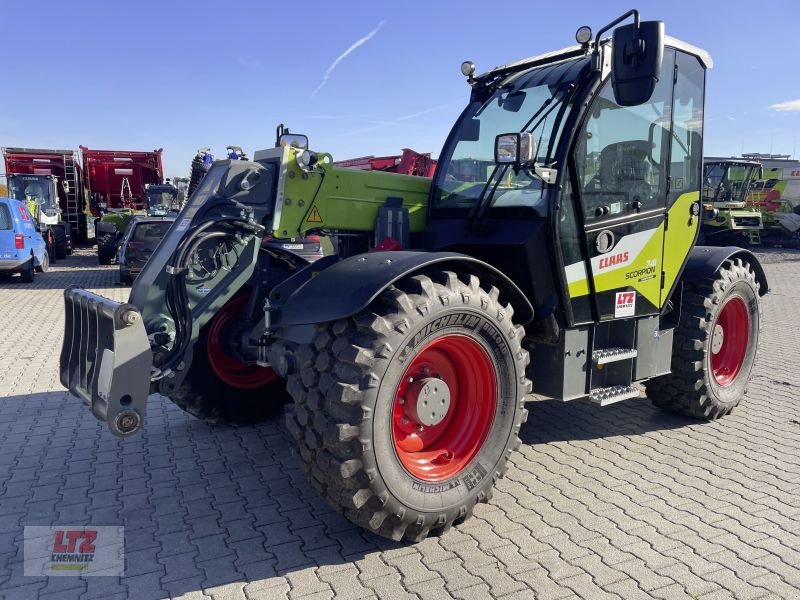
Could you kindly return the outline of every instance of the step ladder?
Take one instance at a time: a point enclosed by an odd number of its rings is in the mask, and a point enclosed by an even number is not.
[[[620,385],[598,388],[592,390],[589,396],[590,401],[601,406],[606,406],[626,399],[637,398],[640,396],[640,390],[635,386],[631,384],[629,385]]]
[[[632,348],[620,348],[607,348],[594,350],[592,354],[592,358],[595,365],[603,365],[619,361],[631,359],[637,357],[637,350]]]
[[[75,166],[75,158],[74,154],[65,154],[62,156],[64,168],[64,179],[63,184],[66,195],[66,221],[70,224],[71,234],[74,240],[78,236],[80,219],[79,188]]]

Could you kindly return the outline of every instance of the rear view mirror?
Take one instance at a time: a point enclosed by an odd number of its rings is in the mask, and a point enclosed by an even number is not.
[[[458,130],[458,141],[478,141],[480,138],[480,125],[481,123],[479,119],[471,118],[464,120]]]
[[[532,133],[526,132],[511,133],[501,134],[496,137],[495,148],[495,162],[498,164],[510,164],[516,166],[522,166],[531,164],[535,160],[536,154],[536,142]]]
[[[613,33],[613,52],[611,76],[615,100],[621,106],[634,106],[647,102],[651,97],[661,74],[664,44],[664,24],[660,21],[643,21],[643,22],[617,27]]]
[[[281,147],[288,146],[303,149],[307,149],[309,144],[308,137],[302,134],[286,133],[279,137],[278,144]]]
[[[526,92],[519,90],[520,91],[511,92],[504,96],[498,96],[498,103],[504,110],[515,113],[519,111],[523,104],[526,98]]]

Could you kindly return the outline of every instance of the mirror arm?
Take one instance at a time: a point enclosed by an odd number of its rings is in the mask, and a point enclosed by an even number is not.
[[[599,30],[597,33],[591,59],[591,65],[592,71],[599,72],[602,70],[599,48],[602,34],[606,32],[632,15],[634,19],[634,25],[638,36],[639,24],[639,13],[637,9],[632,9],[619,17]]]

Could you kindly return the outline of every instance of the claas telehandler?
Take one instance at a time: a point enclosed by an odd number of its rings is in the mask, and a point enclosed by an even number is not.
[[[574,47],[501,66],[478,75],[472,62],[462,64],[471,98],[444,143],[433,178],[335,168],[331,155],[309,149],[307,137],[284,131],[273,148],[256,152],[252,161],[224,160],[215,162],[135,282],[128,303],[117,303],[80,289],[66,289],[66,331],[61,359],[61,380],[115,435],[128,436],[142,428],[149,394],[160,394],[196,417],[213,422],[247,423],[282,412],[310,481],[329,502],[354,522],[391,539],[417,541],[469,519],[476,504],[487,501],[517,445],[531,394],[570,401],[584,399],[602,406],[645,394],[659,407],[710,421],[729,414],[743,398],[754,362],[761,323],[760,300],[769,287],[756,256],[743,248],[695,246],[701,215],[704,80],[712,58],[699,48],[666,36],[663,22],[642,20],[631,10],[596,33],[581,26]],[[311,264],[262,240],[335,232],[338,251]]]

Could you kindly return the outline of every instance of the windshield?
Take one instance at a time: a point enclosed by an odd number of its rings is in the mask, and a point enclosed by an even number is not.
[[[703,200],[709,202],[745,202],[750,187],[750,183],[757,169],[757,165],[722,163],[707,163],[704,168]]]
[[[129,244],[130,247],[145,252],[153,252],[167,232],[172,223],[172,220],[161,222],[150,222],[138,223],[133,231]]]
[[[52,180],[46,177],[26,176],[17,176],[13,177],[9,177],[9,197],[23,201],[32,202],[41,207],[42,211],[57,208],[57,201],[54,197],[53,183]]]
[[[165,214],[174,207],[173,205],[177,196],[177,192],[173,190],[160,190],[150,190],[148,193],[148,208],[151,213],[159,212]]]
[[[546,200],[542,181],[527,169],[514,170],[508,167],[496,167],[494,159],[495,137],[500,134],[525,131],[533,133],[537,143],[536,163],[551,164],[561,130],[571,108],[570,101],[574,97],[572,84],[586,63],[585,58],[547,66],[511,76],[485,101],[473,101],[463,113],[442,153],[434,182],[432,202],[434,209],[469,209],[474,207],[480,198],[496,207],[523,206],[535,208],[543,207]]]

